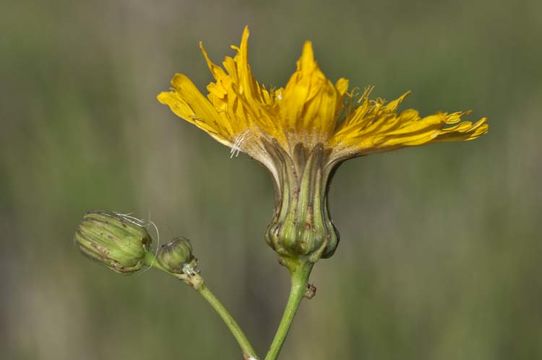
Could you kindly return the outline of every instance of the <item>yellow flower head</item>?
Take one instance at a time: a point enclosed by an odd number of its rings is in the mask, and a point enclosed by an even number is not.
[[[474,122],[460,120],[465,112],[439,113],[422,117],[415,109],[397,110],[408,92],[396,99],[386,103],[383,99],[369,100],[370,88],[359,96],[353,91],[348,92],[348,80],[342,78],[333,83],[322,72],[315,60],[311,41],[305,43],[295,71],[285,86],[277,89],[267,89],[254,79],[248,60],[248,45],[249,29],[245,27],[239,47],[231,46],[236,52],[234,57],[226,57],[222,67],[212,62],[202,45],[201,49],[215,81],[206,86],[209,93],[205,97],[185,74],[176,74],[171,81],[172,90],[160,93],[157,99],[163,104],[168,105],[175,114],[205,131],[218,141],[230,147],[233,153],[245,152],[265,165],[273,175],[278,190],[276,220],[289,214],[294,210],[283,208],[297,206],[294,222],[304,222],[299,220],[300,213],[314,223],[314,214],[306,215],[308,205],[313,212],[314,202],[319,200],[321,209],[325,207],[325,193],[330,175],[337,164],[349,158],[376,152],[443,141],[465,141],[474,139],[487,132],[488,128],[486,117]],[[304,182],[315,187],[305,201],[299,193]],[[334,249],[320,249],[320,256],[330,255],[333,251]],[[323,221],[331,223],[327,214],[322,214]],[[315,250],[298,250],[305,254]],[[272,224],[268,233],[275,231]],[[271,245],[280,253],[276,244]]]
[[[397,110],[408,93],[388,103],[381,99],[369,100],[369,91],[365,91],[358,99],[354,99],[354,94],[348,92],[348,79],[341,78],[334,84],[325,76],[315,61],[311,42],[306,42],[294,73],[284,88],[269,90],[254,79],[248,60],[248,44],[249,30],[245,26],[240,46],[231,46],[237,52],[234,57],[226,57],[221,67],[212,62],[204,48],[200,46],[215,81],[207,85],[208,95],[204,96],[185,74],[176,74],[171,81],[172,90],[160,93],[157,99],[162,103],[168,105],[175,114],[205,131],[218,141],[232,148],[233,152],[245,152],[274,170],[274,166],[269,164],[267,151],[261,141],[276,142],[287,154],[292,154],[296,145],[300,143],[309,149],[320,143],[331,151],[330,159],[345,158],[383,151],[435,142],[472,140],[487,132],[488,128],[486,117],[474,122],[460,120],[464,112],[440,113],[422,117],[415,109]]]

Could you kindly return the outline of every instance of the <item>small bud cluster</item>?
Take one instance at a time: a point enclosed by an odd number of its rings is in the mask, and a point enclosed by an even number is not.
[[[91,258],[103,264],[110,269],[119,273],[133,273],[139,271],[146,265],[154,265],[154,256],[150,250],[152,239],[147,230],[146,223],[134,217],[109,211],[94,211],[86,213],[77,229],[75,236],[75,240],[82,252]],[[161,246],[156,255],[156,260],[160,268],[186,281],[192,285],[198,282],[198,277],[197,259],[193,256],[192,247],[188,239],[179,237]]]

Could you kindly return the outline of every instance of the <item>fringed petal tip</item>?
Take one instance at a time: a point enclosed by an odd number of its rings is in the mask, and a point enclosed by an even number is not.
[[[483,135],[487,133],[489,129],[488,119],[487,117],[483,117],[473,123],[472,121],[461,121],[460,116],[457,121],[455,126],[442,129],[440,134],[436,137],[435,141],[438,142],[463,141],[469,141],[474,140]]]

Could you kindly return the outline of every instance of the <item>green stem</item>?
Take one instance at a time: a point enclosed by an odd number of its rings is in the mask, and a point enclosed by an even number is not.
[[[302,300],[306,292],[308,281],[312,268],[313,264],[301,263],[289,267],[291,276],[291,288],[289,297],[281,320],[274,338],[266,356],[264,360],[276,360],[278,357],[284,342],[286,338],[295,315]]]
[[[197,286],[193,286],[198,293],[206,300],[222,319],[238,343],[243,353],[244,359],[257,360],[258,358],[256,352],[248,339],[236,321],[224,306],[212,292],[208,288],[200,275],[195,275]],[[153,253],[148,252],[145,257],[145,263],[150,266],[154,267],[178,278],[177,274],[173,274],[159,264],[159,263]]]
[[[244,358],[247,359],[256,360],[257,356],[255,351],[251,344],[242,330],[235,320],[223,305],[209,289],[203,282],[197,290],[218,314],[222,319],[233,335],[234,336],[243,352]]]

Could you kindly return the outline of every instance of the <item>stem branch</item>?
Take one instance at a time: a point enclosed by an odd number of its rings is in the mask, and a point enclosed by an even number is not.
[[[206,300],[222,319],[238,343],[243,353],[244,359],[249,360],[258,360],[256,352],[248,339],[238,324],[233,317],[224,306],[206,285],[203,279],[199,274],[190,275],[182,274],[173,274],[163,267],[160,264],[152,253],[148,252],[145,258],[145,263],[150,266],[154,267],[184,281],[191,286]]]
[[[257,360],[257,357],[256,353],[248,339],[238,324],[224,306],[208,288],[204,282],[197,290],[218,314],[220,316],[235,338],[243,352],[245,359]]]

